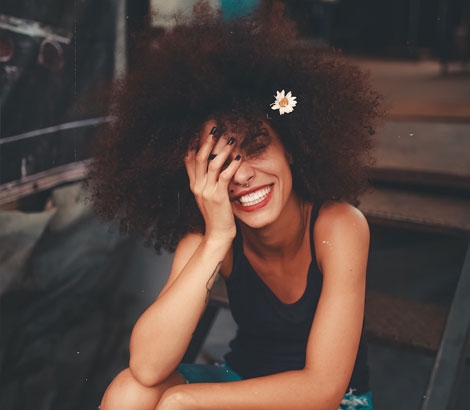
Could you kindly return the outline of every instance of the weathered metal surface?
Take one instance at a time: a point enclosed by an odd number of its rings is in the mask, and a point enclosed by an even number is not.
[[[114,75],[115,40],[125,27],[117,24],[117,2],[110,0],[86,0],[78,2],[71,0],[47,0],[40,2],[3,0],[0,7],[0,32],[10,46],[7,54],[0,62],[0,103],[1,111],[0,140],[9,139],[10,143],[2,145],[0,152],[0,184],[17,180],[26,175],[30,175],[72,162],[83,160],[88,156],[87,147],[97,128],[69,130],[59,130],[39,138],[11,141],[11,137],[31,133],[61,124],[87,120],[103,116],[106,111],[103,98],[99,98],[106,84],[110,84]],[[120,34],[120,47],[125,47],[124,34]],[[120,18],[126,19],[121,6]]]
[[[445,327],[441,342],[435,361],[428,387],[423,400],[422,410],[451,410],[455,402],[460,380],[465,363],[465,350],[469,340],[470,322],[470,243],[467,252]]]
[[[24,197],[51,189],[63,184],[82,181],[85,177],[87,172],[88,159],[83,161],[76,162],[49,169],[45,171],[34,174],[12,182],[0,185],[0,205],[10,203]]]

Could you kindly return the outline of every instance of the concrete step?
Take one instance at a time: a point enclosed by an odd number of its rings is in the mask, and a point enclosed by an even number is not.
[[[470,122],[413,121],[406,121],[388,120],[384,126],[377,134],[376,163],[372,171],[372,177],[375,183],[394,183],[406,186],[422,187],[436,191],[449,190],[470,194]]]
[[[455,196],[430,193],[409,191],[400,189],[377,187],[359,197],[360,202],[359,207],[366,216],[370,223],[429,232],[470,237],[470,198],[460,198]]]

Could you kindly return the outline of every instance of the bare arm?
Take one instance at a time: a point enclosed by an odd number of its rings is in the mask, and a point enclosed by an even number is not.
[[[176,252],[172,269],[168,282],[157,299],[144,313],[137,322],[132,332],[130,344],[130,369],[135,378],[142,384],[148,386],[156,385],[166,379],[180,362],[186,350],[199,319],[206,306],[207,292],[218,272],[220,265],[230,244],[220,244],[207,242],[202,236],[190,235],[182,240]],[[181,265],[186,265],[181,270]]]
[[[157,409],[162,410],[176,409],[181,410],[211,409],[216,410],[224,409],[229,410],[293,409],[292,410],[337,409],[349,383],[357,353],[362,326],[365,294],[365,278],[369,241],[369,233],[367,223],[361,213],[349,205],[335,203],[322,208],[315,227],[315,243],[318,261],[324,276],[323,288],[308,340],[305,369],[236,382],[186,385],[173,387],[167,391]]]
[[[198,150],[190,150],[185,161],[191,188],[205,222],[205,234],[189,234],[178,244],[168,282],[156,300],[138,320],[131,335],[130,350],[130,369],[135,379],[145,386],[153,386],[165,380],[176,367],[184,355],[193,333],[207,303],[208,295],[236,233],[234,217],[228,195],[228,185],[234,173],[238,169],[240,161],[233,161],[223,170],[220,170],[233,150],[233,142],[217,149],[217,156],[209,163],[208,158],[214,148],[215,141],[209,131],[215,124],[208,121],[203,132],[204,137]]]

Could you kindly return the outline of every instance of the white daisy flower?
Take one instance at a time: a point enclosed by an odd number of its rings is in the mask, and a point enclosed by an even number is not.
[[[280,115],[283,115],[284,113],[288,113],[292,112],[297,103],[296,98],[292,94],[290,90],[286,95],[284,90],[276,92],[275,101],[271,105],[272,110],[279,110]]]

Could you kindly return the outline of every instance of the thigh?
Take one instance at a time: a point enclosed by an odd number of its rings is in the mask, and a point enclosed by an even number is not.
[[[158,385],[149,387],[141,385],[132,375],[128,368],[119,373],[108,387],[103,397],[100,410],[114,410],[117,408],[125,410],[154,410],[156,407],[163,393],[169,388],[176,385],[186,383],[181,375],[175,371],[162,383]]]

